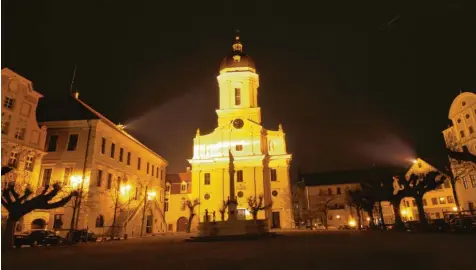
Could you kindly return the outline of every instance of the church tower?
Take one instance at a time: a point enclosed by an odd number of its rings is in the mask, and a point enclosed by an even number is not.
[[[202,134],[198,128],[194,141],[193,158],[188,160],[192,167],[192,192],[189,198],[201,200],[196,213],[202,223],[206,211],[211,215],[215,210],[217,222],[221,220],[219,210],[227,199],[231,196],[236,196],[238,203],[238,219],[253,219],[248,210],[248,198],[264,196],[264,204],[272,204],[272,208],[265,212],[261,211],[258,216],[259,219],[268,219],[270,227],[281,228],[290,228],[293,223],[289,169],[291,155],[286,152],[285,134],[281,125],[275,130],[264,129],[261,125],[261,112],[258,103],[258,95],[259,79],[253,59],[244,52],[244,47],[237,33],[233,40],[230,53],[222,60],[217,78],[219,90],[219,103],[216,111],[218,118],[218,124],[212,133]],[[232,178],[229,173],[230,161],[230,151],[233,159],[234,174]],[[234,190],[235,194],[230,194],[230,179],[234,179],[235,186]]]

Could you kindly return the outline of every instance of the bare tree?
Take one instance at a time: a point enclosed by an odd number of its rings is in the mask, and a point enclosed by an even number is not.
[[[427,227],[428,223],[424,210],[423,197],[427,192],[435,189],[439,186],[445,181],[446,177],[439,172],[432,171],[426,174],[420,176],[413,174],[407,179],[403,178],[399,178],[399,184],[403,186],[403,188],[400,192],[406,197],[410,197],[414,198],[416,202],[419,215],[420,224],[425,228]]]
[[[259,212],[260,211],[268,209],[272,207],[272,202],[268,203],[270,204],[264,205],[263,199],[264,201],[264,197],[263,195],[259,195],[258,198],[253,196],[251,196],[248,198],[248,202],[249,210],[251,213],[254,221],[255,220],[256,221],[257,220],[257,216]]]
[[[192,222],[195,215],[196,215],[194,211],[195,207],[200,204],[199,200],[197,199],[193,200],[193,203],[189,198],[185,203],[189,211],[189,215],[187,227],[187,232],[190,233],[191,231]]]
[[[221,207],[219,208],[220,218],[221,216],[221,221],[225,221],[225,216],[226,210],[228,206],[226,201],[223,201]]]
[[[2,189],[2,205],[8,212],[8,217],[6,222],[6,226],[3,237],[3,248],[11,248],[13,245],[14,232],[16,224],[20,218],[34,210],[41,209],[47,210],[64,206],[72,197],[77,195],[77,191],[74,191],[63,197],[58,200],[56,197],[62,188],[60,184],[56,183],[51,186],[47,185],[35,192],[27,184],[24,188],[19,185],[17,185],[13,182],[11,182]]]
[[[456,189],[456,186],[458,182],[469,176],[470,173],[476,171],[475,156],[471,154],[468,150],[466,146],[460,146],[457,141],[454,133],[450,132],[445,136],[449,163],[444,173],[448,176],[448,180],[449,180],[452,186],[452,191],[456,206],[459,212],[462,209]]]
[[[308,209],[308,215],[307,213],[308,218],[311,218],[311,222],[312,224],[312,219],[314,219],[321,215],[323,215],[322,221],[324,222],[324,225],[327,230],[328,228],[328,212],[330,208],[331,202],[335,201],[335,196],[333,195],[325,195],[321,193],[319,196],[314,196],[318,198],[317,199],[310,202],[310,209]]]

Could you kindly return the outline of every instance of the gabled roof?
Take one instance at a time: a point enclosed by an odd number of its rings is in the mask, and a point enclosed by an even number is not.
[[[182,173],[166,174],[166,182],[172,184],[180,184],[183,182],[190,183],[191,181],[191,173],[190,172],[186,172]]]
[[[305,186],[315,186],[328,185],[341,184],[358,183],[374,181],[391,178],[391,177],[405,172],[407,170],[404,168],[390,167],[374,167],[374,168],[351,170],[331,171],[306,174],[300,174],[300,178],[299,180],[304,182]]]

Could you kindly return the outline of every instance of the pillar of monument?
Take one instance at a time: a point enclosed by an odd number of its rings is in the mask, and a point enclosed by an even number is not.
[[[237,206],[238,204],[235,195],[235,188],[234,173],[235,173],[233,160],[234,162],[233,156],[231,152],[231,150],[229,150],[229,169],[230,189],[230,195],[228,199],[227,205],[228,213],[228,221],[238,220],[237,219]]]

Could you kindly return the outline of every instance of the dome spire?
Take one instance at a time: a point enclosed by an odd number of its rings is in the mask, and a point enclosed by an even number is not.
[[[233,50],[233,52],[242,52],[243,48],[243,46],[240,40],[240,36],[239,35],[240,32],[237,28],[235,31],[235,36],[234,41],[232,46]]]

